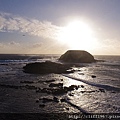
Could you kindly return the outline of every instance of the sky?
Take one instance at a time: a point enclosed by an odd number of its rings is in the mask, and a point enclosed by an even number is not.
[[[70,49],[85,50],[89,52],[94,55],[120,55],[120,12],[120,0],[0,0],[0,53],[13,54],[61,54]]]

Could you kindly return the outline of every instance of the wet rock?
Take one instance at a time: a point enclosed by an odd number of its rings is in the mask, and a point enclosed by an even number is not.
[[[85,93],[85,91],[81,91],[81,93]]]
[[[89,93],[96,92],[96,90],[93,90],[89,91],[81,91],[81,93]]]
[[[74,96],[74,93],[70,93],[67,95],[71,96]]]
[[[92,55],[86,51],[80,50],[68,50],[65,54],[61,55],[61,57],[59,59],[60,61],[72,63],[91,63],[96,61]]]
[[[31,81],[20,81],[20,83],[24,83],[31,84],[35,82]]]
[[[39,103],[39,99],[36,99],[36,103]]]
[[[80,75],[84,75],[84,73],[77,73]]]
[[[43,98],[42,101],[44,103],[48,102],[52,102],[53,100],[54,99],[47,98]]]
[[[111,91],[111,93],[117,93],[115,91]]]
[[[66,110],[69,110],[69,108],[66,108]]]
[[[69,91],[76,90],[80,87],[76,85],[72,85],[68,87],[63,87],[63,83],[61,84],[60,82],[59,84],[51,84],[52,87],[48,88],[41,88],[43,89],[38,88],[36,89],[36,93],[44,93],[56,95],[61,95],[67,93]],[[57,87],[55,86],[57,85]],[[54,87],[53,88],[53,86],[54,86]]]
[[[9,85],[1,84],[0,83],[0,87],[10,88],[17,89],[22,88],[22,86]]]
[[[84,88],[83,84],[82,86],[81,84],[81,88]]]
[[[67,91],[63,88],[59,88],[61,89],[53,89],[52,92],[53,95],[61,95],[67,93],[69,91]]]
[[[59,83],[55,84],[56,83],[52,83],[48,86],[51,87],[63,87],[63,83]]]
[[[55,82],[55,80],[53,78],[52,80],[49,80],[43,81],[47,83],[51,82]]]
[[[90,76],[93,78],[96,78],[96,76],[94,75]]]
[[[69,91],[75,90],[76,88],[76,90],[80,87],[76,85],[72,85],[68,87],[63,87],[55,89],[52,90],[52,94],[57,95],[64,94],[68,92]]]
[[[45,104],[39,104],[39,107],[44,108],[45,106]]]
[[[51,94],[53,89],[45,88],[44,88],[39,91],[41,92]]]
[[[41,92],[41,89],[39,88],[37,88],[36,93]]]
[[[40,74],[44,74],[55,73],[59,74],[64,73],[69,73],[72,71],[66,71],[72,68],[71,67],[71,66],[67,64],[62,64],[49,61],[46,61],[41,63],[35,62],[36,63],[31,63],[25,64],[27,65],[23,67],[25,73]]]
[[[56,96],[55,98],[54,96],[53,101],[58,103],[59,101],[59,100]]]
[[[105,94],[105,90],[101,88],[99,90],[100,92],[104,92]]]
[[[63,98],[59,101],[63,102],[67,101]]]
[[[68,90],[71,91],[76,89],[76,90],[80,87],[76,85],[72,85],[68,87]]]
[[[36,90],[37,88],[38,87],[27,85],[23,86],[27,89]]]

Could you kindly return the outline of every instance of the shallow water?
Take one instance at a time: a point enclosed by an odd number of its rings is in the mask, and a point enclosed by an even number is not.
[[[22,68],[28,63],[33,62],[41,62],[47,60],[57,61],[58,56],[49,56],[51,55],[45,56],[43,55],[39,57],[34,55],[22,57],[24,56],[21,56],[23,55],[15,57],[15,55],[13,60],[13,57],[5,57],[1,56],[0,65],[0,112],[30,112],[35,113],[48,112],[61,113],[65,112],[72,113],[70,112],[78,113],[76,112],[95,113],[120,113],[120,99],[119,101],[120,95],[120,57],[118,56],[95,56],[95,58],[105,60],[105,62],[101,62],[89,64],[84,64],[84,67],[74,67],[75,71],[74,73],[65,75],[63,74],[54,74],[38,75],[24,73]],[[65,94],[61,95],[55,95],[44,93],[36,93],[36,88],[34,88],[34,87],[43,88],[49,88],[49,83],[63,83],[63,87],[64,86],[78,85],[83,86],[78,88],[80,89],[69,91]],[[40,107],[39,105],[44,103],[39,99],[45,98],[49,98],[53,99],[54,95],[55,96],[59,99],[59,102],[57,103],[53,101],[45,103],[45,107]],[[30,83],[23,83],[20,81],[33,81]],[[64,102],[60,102],[61,98],[67,100]],[[50,81],[48,80],[56,80],[53,82],[47,82],[45,81]],[[33,89],[29,89],[28,85],[29,86],[33,86],[33,87]],[[92,75],[97,76],[93,78]],[[35,101],[38,100],[38,102]],[[16,58],[18,57],[19,59]]]

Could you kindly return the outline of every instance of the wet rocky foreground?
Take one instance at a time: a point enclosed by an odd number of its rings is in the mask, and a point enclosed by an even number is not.
[[[38,74],[33,74],[23,73],[21,68],[21,71],[16,72],[8,73],[1,74],[0,89],[0,104],[0,112],[3,113],[20,113],[25,114],[24,116],[26,119],[27,113],[33,113],[31,114],[39,113],[38,116],[39,119],[39,115],[43,115],[43,119],[47,119],[51,117],[51,118],[68,119],[70,113],[87,114],[96,112],[98,113],[102,111],[105,106],[110,107],[108,108],[113,110],[119,109],[115,106],[111,106],[111,104],[104,104],[108,99],[108,103],[111,100],[109,94],[115,98],[116,91],[111,91],[109,92],[102,88],[94,87],[75,80],[69,79],[71,78],[66,77],[62,74],[46,74],[42,75]],[[97,76],[93,75],[89,76],[95,80]],[[32,119],[34,115],[32,116],[28,114],[28,116]],[[84,76],[85,75],[81,73],[81,75],[83,75]],[[48,114],[46,116],[46,113],[50,113]],[[51,115],[53,114],[54,116]]]
[[[23,77],[24,76],[19,77],[18,81],[15,81],[10,83],[6,83],[4,82],[0,83],[1,95],[2,97],[0,98],[1,106],[0,111],[3,112],[21,112],[35,112],[39,113],[43,112],[46,113],[46,112],[50,113],[51,111],[56,113],[66,112],[70,113],[71,112],[79,112],[84,113],[84,111],[80,110],[78,106],[70,102],[70,97],[74,97],[77,91],[78,92],[81,94],[97,93],[101,92],[105,92],[105,90],[103,89],[97,89],[91,90],[86,88],[86,85],[80,84],[74,84],[74,82],[67,85],[68,80],[69,82],[68,78],[64,77],[65,76],[55,74],[39,76],[40,75],[33,75],[27,74],[27,75]],[[28,77],[31,79],[27,80],[26,80],[24,79]],[[16,78],[13,74],[13,79]],[[10,78],[5,77],[8,79]]]

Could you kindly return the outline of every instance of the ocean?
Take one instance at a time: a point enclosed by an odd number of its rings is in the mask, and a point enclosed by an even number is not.
[[[110,56],[94,55],[95,59],[100,60],[104,60],[104,61],[88,64],[80,63],[81,67],[74,66],[72,69],[74,69],[74,73],[64,74],[47,74],[43,75],[37,74],[29,74],[23,72],[23,67],[28,63],[48,61],[58,62],[59,55],[32,55],[4,54],[0,54],[0,113],[52,113],[64,113],[62,112],[73,113],[85,112],[88,113],[120,113],[120,60],[120,56]],[[37,88],[48,88],[51,83],[63,83],[63,86],[77,85],[82,86],[78,89],[72,90],[65,94],[61,95],[55,95],[44,93],[37,92]],[[58,103],[50,100],[57,96]],[[46,102],[42,102],[43,98],[50,99]],[[67,102],[61,102],[61,99],[66,99]]]

